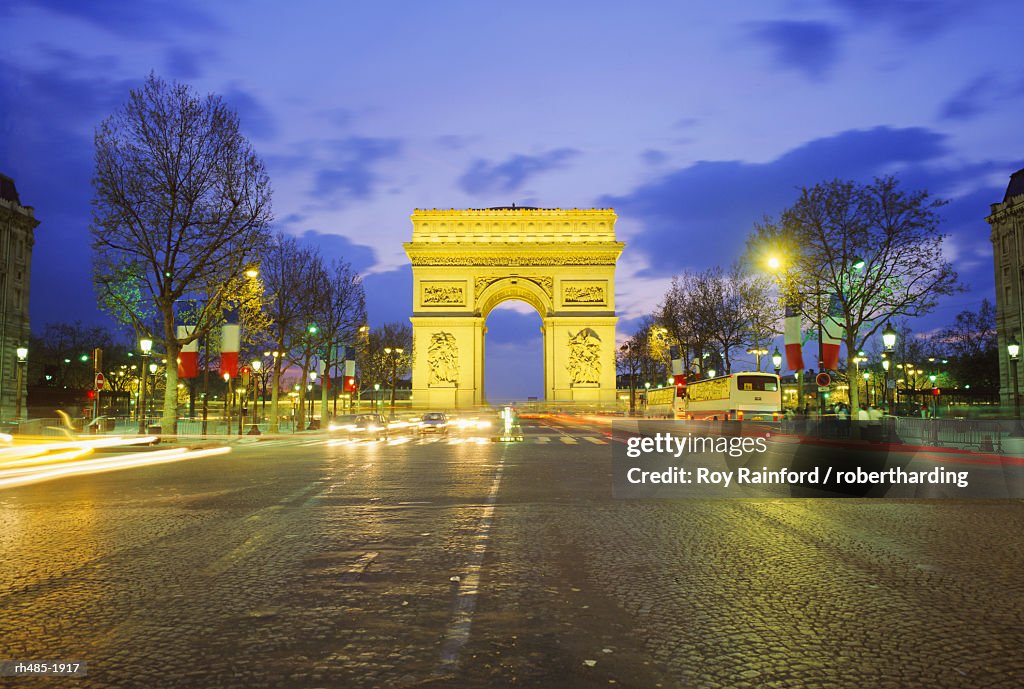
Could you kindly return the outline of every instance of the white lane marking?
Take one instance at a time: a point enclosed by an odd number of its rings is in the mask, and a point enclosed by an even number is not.
[[[576,439],[569,436],[562,436],[560,439],[561,442],[565,444],[577,444],[577,440]]]
[[[603,439],[591,436],[584,436],[584,439],[594,444],[600,445],[604,445],[609,444],[604,440]]]
[[[535,439],[537,443],[549,443],[551,440],[551,438],[546,436],[539,436]]]
[[[473,544],[464,574],[458,579],[458,590],[453,606],[452,616],[449,622],[441,652],[441,661],[438,674],[448,674],[458,668],[460,652],[468,640],[479,589],[480,573],[486,552],[495,509],[495,505],[503,473],[504,456],[499,462],[473,541]]]

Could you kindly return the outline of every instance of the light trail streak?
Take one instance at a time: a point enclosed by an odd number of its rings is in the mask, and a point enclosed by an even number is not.
[[[85,460],[54,467],[42,467],[31,473],[19,472],[20,475],[0,478],[0,488],[19,486],[71,476],[99,473],[131,468],[140,467],[224,454],[232,450],[228,447],[218,447],[199,450],[189,450],[185,448],[174,448],[165,450],[136,453],[114,457]]]

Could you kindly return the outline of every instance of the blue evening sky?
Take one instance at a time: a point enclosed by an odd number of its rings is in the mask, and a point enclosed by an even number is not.
[[[657,304],[673,273],[733,261],[754,221],[794,202],[797,187],[836,177],[864,180],[889,172],[946,199],[947,253],[970,288],[919,324],[921,329],[937,328],[994,293],[987,209],[1002,198],[1009,174],[1024,166],[1024,56],[1014,24],[1020,6],[1008,0],[774,0],[735,2],[372,2],[248,2],[7,0],[0,8],[0,171],[15,178],[23,203],[35,206],[40,221],[32,271],[32,326],[63,320],[101,322],[89,281],[88,231],[93,129],[151,72],[221,94],[240,113],[243,130],[266,161],[273,181],[277,227],[319,245],[327,256],[344,256],[365,274],[372,323],[406,319],[411,311],[411,279],[401,242],[410,238],[413,208],[519,205],[616,208],[619,238],[628,243],[616,276],[622,334]],[[496,310],[488,322],[488,390],[495,398],[541,393],[540,318],[521,305]]]

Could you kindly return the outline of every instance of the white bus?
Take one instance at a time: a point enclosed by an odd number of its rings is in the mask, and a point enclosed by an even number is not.
[[[782,402],[779,375],[755,372],[740,372],[724,376],[691,382],[686,385],[685,394],[677,408],[675,417],[693,420],[723,420],[780,421],[782,417]]]

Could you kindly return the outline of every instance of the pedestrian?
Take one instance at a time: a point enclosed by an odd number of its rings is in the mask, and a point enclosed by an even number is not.
[[[857,416],[857,422],[866,422],[870,420],[870,417],[867,409],[861,404]]]

